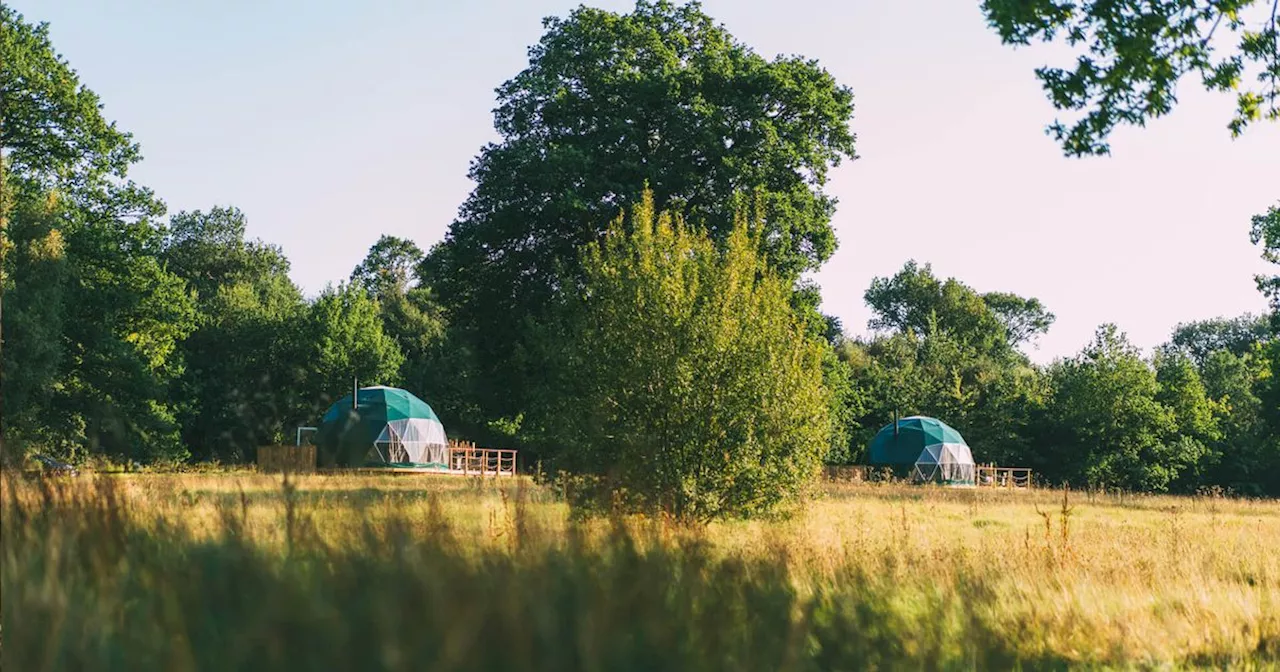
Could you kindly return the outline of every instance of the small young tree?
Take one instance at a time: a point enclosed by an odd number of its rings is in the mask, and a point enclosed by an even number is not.
[[[597,486],[580,491],[577,503],[596,502],[606,492],[617,503],[634,510],[664,510],[684,519],[699,520],[768,513],[796,499],[816,474],[829,443],[829,392],[823,385],[822,343],[806,333],[789,304],[790,290],[762,261],[758,229],[742,209],[722,246],[670,213],[656,214],[652,194],[646,193],[627,219],[617,218],[598,242],[588,245],[582,255],[583,279],[576,296],[542,332],[550,385],[542,400],[537,431],[557,467],[586,477]]]

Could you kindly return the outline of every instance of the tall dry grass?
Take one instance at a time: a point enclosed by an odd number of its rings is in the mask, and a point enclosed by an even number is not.
[[[94,669],[689,670],[929,669],[1190,666],[1251,668],[1280,665],[1280,503],[1231,499],[1065,495],[1061,490],[1017,493],[894,486],[830,486],[799,515],[787,520],[728,522],[697,530],[639,517],[575,521],[555,493],[522,480],[353,476],[161,475],[145,474],[38,482],[3,482],[0,663],[12,670]]]

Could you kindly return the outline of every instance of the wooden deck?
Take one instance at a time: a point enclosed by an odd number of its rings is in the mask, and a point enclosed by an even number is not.
[[[320,473],[371,474],[429,474],[492,477],[510,477],[516,475],[516,450],[479,448],[469,443],[450,443],[447,467],[407,466],[337,468],[319,469]]]
[[[474,475],[511,476],[516,473],[516,450],[500,449],[478,448],[473,444],[456,443],[449,446],[449,473],[458,473],[462,475]]]
[[[989,487],[1004,488],[1016,490],[1030,490],[1034,484],[1032,470],[1028,468],[1009,468],[992,465],[979,465],[976,469],[976,486],[981,487]]]
[[[437,475],[462,476],[513,477],[515,473],[510,471],[496,472],[491,471],[486,472],[426,467],[372,467],[342,468],[318,468],[315,473],[328,474],[383,475],[387,474],[400,475]]]

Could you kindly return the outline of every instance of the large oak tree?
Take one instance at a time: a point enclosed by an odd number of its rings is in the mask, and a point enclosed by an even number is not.
[[[156,255],[164,233],[156,218],[165,208],[149,191],[130,182],[127,169],[140,158],[137,144],[102,115],[99,101],[52,46],[46,25],[31,25],[8,6],[0,6],[0,288],[7,345],[0,353],[0,388],[22,406],[0,408],[0,415],[20,436],[67,453],[102,452],[145,459],[183,457],[168,387],[181,368],[175,349],[193,326],[193,303],[182,281],[163,267]]]
[[[566,17],[546,19],[544,36],[529,52],[529,66],[499,88],[494,124],[502,139],[483,148],[469,173],[476,184],[443,243],[433,250],[423,270],[483,366],[477,393],[490,413],[515,417],[522,408],[522,365],[526,325],[563,294],[559,278],[576,275],[578,249],[599,238],[607,222],[649,187],[659,209],[676,208],[720,241],[730,231],[737,195],[754,191],[762,207],[763,241],[770,266],[789,281],[827,260],[837,246],[830,222],[836,200],[824,191],[831,167],[854,155],[854,137],[847,126],[852,114],[852,94],[814,61],[791,55],[768,60],[733,38],[695,3],[678,7],[668,2],[641,2],[626,15],[581,6]]]

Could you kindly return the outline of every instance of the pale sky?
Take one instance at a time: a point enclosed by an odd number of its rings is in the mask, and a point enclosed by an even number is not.
[[[1101,322],[1115,322],[1146,350],[1166,340],[1175,323],[1265,309],[1251,276],[1268,269],[1248,240],[1249,217],[1280,201],[1280,124],[1259,125],[1234,142],[1225,128],[1234,104],[1230,96],[1203,94],[1196,79],[1185,80],[1176,112],[1144,129],[1123,129],[1112,137],[1113,157],[1067,160],[1042,128],[1055,117],[1032,72],[1038,65],[1071,61],[1056,49],[1010,50],[984,25],[977,0],[898,2],[859,0],[707,0],[703,8],[764,57],[793,52],[816,59],[855,94],[854,128],[861,158],[834,171],[828,189],[841,200],[834,222],[841,248],[819,274],[825,311],[841,317],[849,333],[863,333],[869,314],[860,298],[873,277],[893,274],[909,257],[978,288],[1039,297],[1059,318],[1031,356],[1040,362],[1077,352]],[[55,46],[103,100],[106,115],[140,140],[145,158],[132,174],[166,200],[171,212],[232,204],[246,211],[250,235],[280,245],[293,263],[292,277],[310,294],[344,278],[383,233],[414,239],[425,250],[441,239],[469,190],[468,164],[483,144],[498,138],[492,127],[493,89],[527,65],[526,49],[541,36],[541,17],[566,14],[576,4],[558,1],[375,1],[370,3],[123,0],[5,0],[32,21],[49,21]],[[597,6],[626,11],[633,3],[601,0]]]

